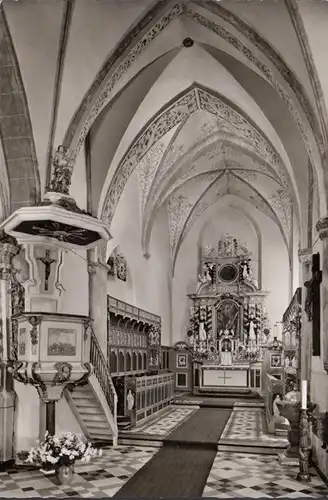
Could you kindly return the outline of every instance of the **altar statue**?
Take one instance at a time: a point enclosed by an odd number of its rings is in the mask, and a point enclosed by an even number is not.
[[[244,261],[242,268],[243,266],[242,276],[243,274],[243,279],[246,280],[249,278],[248,267],[246,263]]]
[[[292,368],[297,369],[298,369],[298,357],[295,355],[292,359]]]
[[[285,369],[288,369],[290,366],[290,360],[289,356],[286,356],[285,359],[284,363],[285,367]]]
[[[221,346],[221,353],[220,357],[221,361],[221,365],[228,366],[232,364],[232,348],[231,341],[227,339],[226,339],[222,341]]]
[[[211,284],[213,282],[212,275],[211,271],[212,271],[208,264],[204,264],[203,268],[202,269],[202,273],[198,275],[198,285],[197,289],[198,289],[203,285],[207,284]]]
[[[249,326],[249,340],[252,341],[256,341],[256,336],[254,327],[254,323],[251,319]]]
[[[128,411],[132,411],[134,407],[135,399],[131,389],[128,390],[127,399],[127,409]]]
[[[226,327],[223,333],[224,333],[224,336],[229,336],[230,334],[230,332]]]
[[[205,329],[204,322],[200,322],[199,327],[199,340],[205,342],[207,338],[206,330]]]

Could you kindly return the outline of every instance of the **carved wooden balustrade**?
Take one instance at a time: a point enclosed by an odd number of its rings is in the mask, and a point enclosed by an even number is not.
[[[174,373],[168,373],[166,374],[162,374],[150,376],[138,377],[136,381],[136,393],[137,397],[136,404],[136,420],[139,422],[144,419],[168,406],[173,398],[174,394]]]
[[[90,341],[90,362],[93,366],[95,375],[100,385],[105,396],[107,402],[111,410],[115,423],[117,423],[117,400],[118,400],[115,388],[112,381],[107,365],[107,362],[94,332],[92,330]]]
[[[155,314],[149,312],[120,300],[108,295],[108,305],[107,303],[108,312],[127,318],[131,320],[140,321],[152,325],[156,325],[161,324],[161,317]]]
[[[284,385],[283,381],[279,380],[275,376],[265,373],[264,380],[265,407],[266,412],[266,416],[268,427],[270,433],[275,433],[275,417],[273,404],[275,399],[278,394],[282,400],[284,396]]]

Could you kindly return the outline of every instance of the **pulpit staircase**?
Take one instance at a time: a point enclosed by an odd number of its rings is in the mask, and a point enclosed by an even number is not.
[[[117,396],[107,365],[106,359],[94,333],[92,331],[90,341],[90,362],[93,367],[93,372],[85,384],[65,391],[65,397],[68,404],[80,427],[86,438],[94,442],[109,442],[116,446],[118,438],[117,413]]]

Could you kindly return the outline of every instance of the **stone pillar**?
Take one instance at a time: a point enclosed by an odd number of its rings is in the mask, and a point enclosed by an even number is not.
[[[322,349],[321,356],[322,357],[325,371],[328,373],[328,333],[326,329],[326,325],[328,325],[328,217],[320,219],[316,225],[316,228],[319,233],[320,240],[322,241],[322,260],[321,264],[322,270],[321,295],[321,310],[322,314],[321,319],[321,323],[325,327],[321,329],[321,333],[322,337],[321,342]]]
[[[11,315],[11,300],[10,281],[12,269],[12,259],[18,253],[19,249],[15,239],[3,233],[0,236],[0,312],[1,316],[0,323],[1,330],[0,343],[1,354],[0,369],[0,463],[13,461],[14,457],[14,423],[15,401],[15,395],[12,376],[7,369],[12,358],[12,349],[13,345],[11,337],[10,319]]]
[[[310,384],[311,376],[312,346],[312,322],[309,322],[308,318],[305,312],[305,302],[307,294],[307,289],[303,284],[311,279],[311,272],[312,252],[311,248],[299,250],[298,256],[301,265],[300,274],[300,279],[302,290],[302,305],[301,328],[301,340],[300,338],[301,345],[300,349],[301,357],[299,361],[300,365],[300,376],[301,380],[307,380]]]
[[[107,358],[107,331],[108,327],[107,322],[108,322],[107,307],[107,282],[108,266],[99,259],[99,255],[97,251],[89,251],[88,254],[89,289],[89,315],[93,320],[93,329],[96,336],[106,358]]]

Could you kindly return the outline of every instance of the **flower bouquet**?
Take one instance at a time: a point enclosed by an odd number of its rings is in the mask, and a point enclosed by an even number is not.
[[[93,447],[90,442],[86,442],[80,437],[74,433],[68,432],[52,436],[47,431],[43,442],[39,443],[37,447],[31,449],[25,462],[34,464],[40,467],[42,472],[47,473],[55,471],[56,476],[60,484],[70,484],[73,478],[75,460],[81,460],[83,464],[89,462],[92,458],[96,458],[102,456],[102,451]]]

